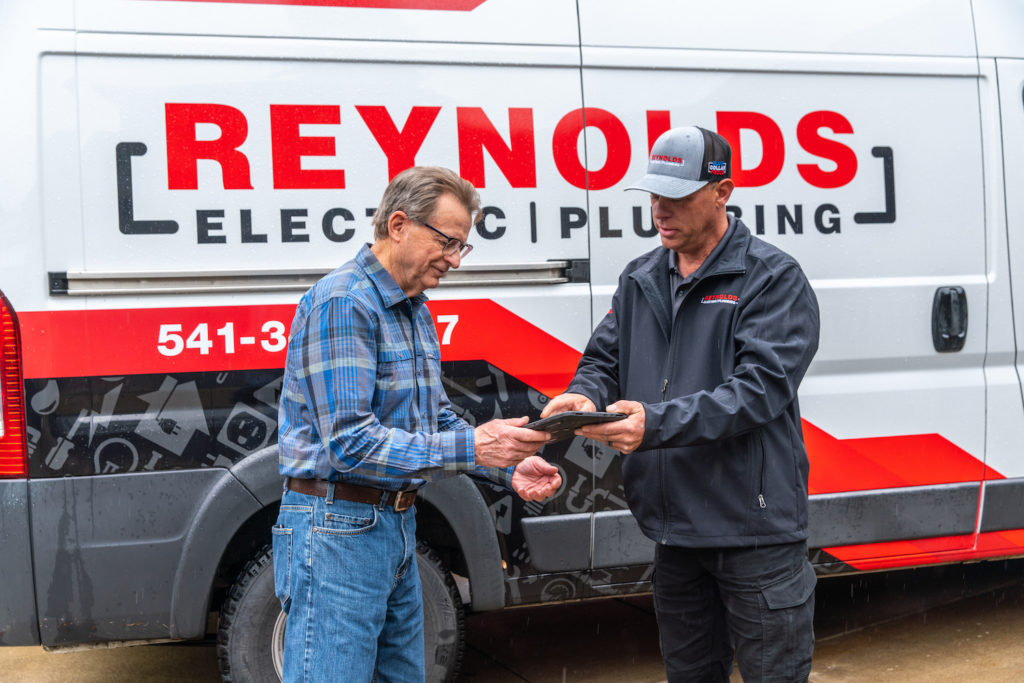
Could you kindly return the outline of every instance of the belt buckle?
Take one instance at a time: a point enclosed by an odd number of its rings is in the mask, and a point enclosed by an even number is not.
[[[399,512],[407,510],[414,502],[416,495],[416,490],[400,490],[396,492],[393,507],[394,511]],[[408,496],[408,503],[404,502]]]

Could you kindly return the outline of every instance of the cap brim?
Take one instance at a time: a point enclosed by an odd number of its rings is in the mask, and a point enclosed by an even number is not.
[[[708,184],[708,180],[691,180],[656,174],[646,174],[636,182],[624,189],[629,190],[639,190],[674,199],[682,198],[698,190]]]

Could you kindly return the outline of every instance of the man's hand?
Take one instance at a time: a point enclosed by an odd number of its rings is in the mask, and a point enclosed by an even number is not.
[[[594,403],[588,398],[580,394],[570,393],[564,393],[555,397],[546,405],[541,414],[541,418],[545,418],[560,413],[570,411],[583,411],[592,412],[596,411]]]
[[[558,490],[562,483],[558,468],[550,464],[539,456],[530,456],[517,465],[512,477],[512,487],[523,500],[530,501],[541,501],[551,496]]]
[[[587,425],[576,430],[574,434],[606,443],[611,447],[625,454],[635,451],[641,444],[645,430],[645,412],[643,404],[633,401],[621,400],[607,407],[605,411],[626,413],[628,417],[620,420],[609,422]]]
[[[550,434],[546,432],[521,428],[529,421],[527,417],[506,419],[496,419],[475,428],[474,433],[475,448],[474,459],[477,465],[503,468],[516,465],[528,457],[534,454],[550,440]]]

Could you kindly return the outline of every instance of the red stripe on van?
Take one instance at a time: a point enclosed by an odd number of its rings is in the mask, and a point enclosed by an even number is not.
[[[923,434],[840,440],[805,420],[803,424],[804,439],[811,461],[809,493],[816,494],[976,481],[983,479],[1000,479],[1005,477],[990,468],[986,473],[983,462],[938,434]]]
[[[346,7],[359,8],[394,9],[432,10],[451,11],[471,11],[487,0],[158,0],[166,1],[211,2],[219,3],[284,5],[303,6]]]
[[[483,359],[549,397],[553,397],[563,392],[573,377],[582,354],[560,340],[490,300],[432,301],[428,303],[437,324],[443,360],[450,361]],[[444,344],[447,324],[438,317],[458,315],[458,321],[451,330],[448,344]]]
[[[23,334],[26,378],[90,376],[113,376],[167,372],[223,371],[283,367],[285,355],[280,336],[286,340],[295,309],[295,304],[266,306],[163,308],[30,312],[19,315]],[[159,348],[173,352],[178,345],[174,336],[180,337],[181,351],[167,356]],[[206,332],[195,333],[204,324]],[[233,349],[229,352],[229,331]],[[162,329],[165,336],[163,344],[160,337]]]
[[[284,367],[285,345],[296,305],[281,305],[33,312],[20,314],[25,353],[24,377],[43,378],[86,376],[112,376],[169,372],[227,371]],[[490,300],[460,300],[456,301],[432,301],[428,304],[437,323],[439,339],[448,343],[441,346],[443,360],[486,360],[550,397],[562,392],[571,380],[581,353],[544,331]]]
[[[973,536],[967,535],[828,548],[822,549],[848,565],[862,571],[891,569],[932,564],[981,560],[997,557],[1024,556],[1024,529],[981,533],[972,545]]]

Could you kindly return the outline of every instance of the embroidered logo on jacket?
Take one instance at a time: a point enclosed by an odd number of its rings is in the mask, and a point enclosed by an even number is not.
[[[737,305],[739,300],[739,296],[732,294],[715,294],[713,295],[706,295],[701,300],[701,304],[714,304],[719,303],[726,304]]]

